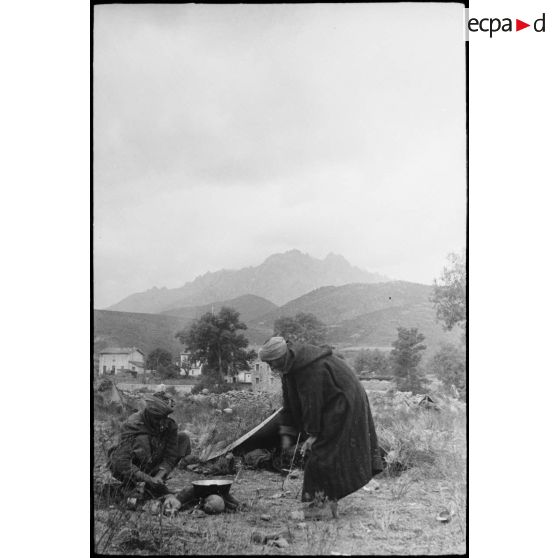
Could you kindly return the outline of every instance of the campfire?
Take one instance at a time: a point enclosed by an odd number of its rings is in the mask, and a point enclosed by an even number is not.
[[[218,514],[227,511],[236,511],[241,503],[233,497],[230,493],[231,486],[234,481],[223,479],[212,479],[206,480],[192,481],[191,485],[173,496],[179,502],[181,507],[193,507],[194,510],[202,510],[206,513],[211,514]]]

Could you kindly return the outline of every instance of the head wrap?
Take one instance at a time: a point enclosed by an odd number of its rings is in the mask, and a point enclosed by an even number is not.
[[[174,400],[162,392],[158,392],[145,398],[146,406],[147,411],[154,416],[164,417],[173,412],[174,408]]]
[[[266,341],[259,351],[259,357],[262,361],[267,362],[278,359],[284,356],[287,352],[287,344],[284,338],[279,336],[275,336]]]

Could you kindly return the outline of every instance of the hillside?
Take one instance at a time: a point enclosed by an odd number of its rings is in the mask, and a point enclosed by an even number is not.
[[[431,286],[401,281],[392,281],[373,284],[364,284],[360,283],[337,286],[322,287],[295,299],[263,316],[260,322],[271,327],[275,319],[282,316],[293,316],[299,312],[311,312],[326,324],[331,324],[354,318],[364,314],[387,308],[394,308],[419,303],[427,303],[431,294]]]
[[[321,260],[312,257],[297,250],[292,250],[287,252],[270,256],[261,264],[255,267],[248,267],[237,270],[223,270],[215,272],[209,272],[178,288],[153,288],[147,291],[133,294],[108,309],[110,310],[132,312],[159,313],[180,308],[210,304],[219,300],[228,300],[249,294],[261,297],[280,305],[322,286],[329,285],[341,285],[351,283],[374,283],[389,280],[381,275],[362,270],[352,265],[341,256],[332,254]]]
[[[174,337],[177,332],[205,313],[212,310],[218,312],[222,306],[232,307],[239,311],[241,321],[247,322],[256,319],[262,315],[276,308],[274,304],[262,298],[251,295],[246,295],[229,301],[217,302],[208,305],[175,309],[164,314],[133,313],[102,310],[94,310],[94,352],[96,353],[109,346],[136,346],[145,352],[146,356],[152,350],[158,347],[166,349],[177,357],[183,347]],[[254,331],[258,339],[262,336],[257,334],[258,327]]]
[[[146,355],[152,350],[158,347],[168,350],[177,358],[183,347],[175,338],[175,334],[185,325],[183,319],[177,317],[152,314],[117,312],[102,310],[94,310],[94,351],[97,355],[101,349],[111,346],[135,346],[140,348]]]
[[[165,315],[178,317],[188,321],[190,321],[198,318],[203,314],[212,310],[218,312],[221,307],[226,306],[235,308],[240,314],[240,320],[246,322],[257,319],[266,314],[275,310],[277,306],[264,298],[252,295],[244,295],[231,300],[216,302],[200,306],[192,306],[172,309],[161,313]]]
[[[436,349],[441,341],[458,343],[462,330],[445,332],[435,319],[435,313],[430,300],[431,286],[400,281],[372,284],[357,283],[334,287],[322,287],[295,299],[280,307],[261,297],[249,295],[211,304],[173,309],[163,314],[133,313],[95,310],[95,352],[109,345],[136,345],[147,353],[155,347],[165,348],[177,356],[182,347],[174,337],[175,333],[211,309],[218,311],[222,305],[232,306],[240,312],[240,317],[247,325],[246,335],[253,346],[259,346],[272,335],[274,320],[281,316],[293,316],[299,312],[311,312],[328,325],[328,342],[340,348],[362,346],[389,347],[397,335],[397,326],[416,327],[425,335],[429,355]]]
[[[429,347],[429,353],[436,348],[441,341],[459,342],[460,330],[445,332],[435,318],[435,312],[429,300],[431,293],[431,286],[401,281],[394,281],[385,283],[371,284],[354,284],[337,287],[323,287],[298,298],[247,324],[249,328],[248,332],[253,342],[259,344],[271,335],[275,319],[282,316],[293,316],[299,312],[313,313],[328,326],[328,342],[339,347],[356,346],[388,347],[397,335],[397,327],[417,327],[426,337],[426,343]]]
[[[444,331],[441,325],[436,322],[434,309],[429,304],[418,303],[395,308],[388,308],[362,315],[350,320],[344,320],[328,327],[328,341],[336,346],[342,347],[347,345],[358,346],[383,347],[390,347],[392,342],[397,338],[397,327],[411,328],[416,327],[425,337],[425,343],[428,347],[425,353],[428,357],[439,348],[440,343],[447,342],[458,344],[462,332],[458,327],[450,332]]]

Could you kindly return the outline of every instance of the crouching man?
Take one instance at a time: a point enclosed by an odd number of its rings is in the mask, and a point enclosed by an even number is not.
[[[168,492],[165,482],[169,474],[176,466],[182,457],[191,454],[191,443],[186,433],[177,433],[177,423],[169,416],[174,410],[174,400],[162,391],[147,397],[145,409],[131,415],[122,426],[118,443],[109,449],[108,465],[114,477],[123,482],[125,488],[134,488],[140,483],[145,483],[146,496],[158,497]]]

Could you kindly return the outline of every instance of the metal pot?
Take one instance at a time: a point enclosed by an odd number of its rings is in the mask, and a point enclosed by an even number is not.
[[[192,485],[194,486],[195,496],[199,498],[204,498],[212,494],[216,494],[222,496],[228,496],[233,481],[224,479],[213,479],[209,480],[192,481]]]

